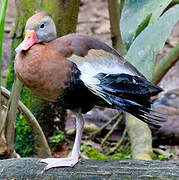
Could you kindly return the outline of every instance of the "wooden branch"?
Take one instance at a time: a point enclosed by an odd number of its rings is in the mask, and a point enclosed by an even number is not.
[[[46,139],[44,134],[38,122],[34,116],[24,104],[20,101],[18,103],[18,109],[22,114],[27,121],[29,125],[32,129],[32,132],[34,136],[35,146],[35,147],[37,151],[38,157],[44,158],[49,157],[51,157],[51,152]],[[0,88],[2,91],[2,95],[8,99],[10,98],[10,92],[6,89],[2,87]]]
[[[131,148],[132,154],[133,159],[144,160],[152,160],[152,151],[153,153],[152,146],[152,138],[151,131],[147,124],[138,119],[131,115],[127,115],[126,122],[126,126],[127,132],[129,136],[131,144]]]
[[[124,179],[128,180],[133,179],[160,179],[165,180],[170,179],[174,180],[179,178],[179,161],[171,162],[152,161],[130,160],[90,160],[82,161],[73,168],[55,168],[44,172],[43,170],[46,165],[39,162],[40,159],[30,158],[18,158],[14,159],[0,160],[0,179],[90,179],[88,180],[97,179]]]
[[[122,8],[122,4],[120,2],[120,5],[118,4],[118,0],[108,0],[108,6],[109,14],[111,29],[112,43],[113,47],[117,50],[123,55],[126,53],[126,49],[122,39],[120,28],[120,20]]]
[[[12,89],[12,90],[10,98],[8,102],[7,110],[3,118],[4,118],[5,126],[5,136],[7,144],[7,157],[13,157],[14,151],[14,137],[15,131],[14,124],[16,119],[16,115],[18,103],[19,98],[22,86],[22,84],[17,78],[14,82]]]
[[[3,118],[5,114],[5,107],[1,105],[0,109],[1,107],[0,116],[0,156],[4,155],[5,153],[6,155],[7,149],[7,145],[5,137],[5,130],[4,129],[5,123]]]
[[[104,144],[114,131],[115,129],[119,124],[120,123],[123,116],[123,113],[120,113],[120,115],[115,123],[109,132],[108,132],[104,138],[101,142],[101,146],[105,145]]]
[[[119,118],[119,117],[121,114],[121,112],[118,113],[108,121],[101,127],[94,132],[92,133],[91,134],[89,138],[90,139],[94,139],[95,136],[101,132],[115,120],[118,118]]]
[[[112,154],[116,151],[118,150],[118,149],[121,145],[124,139],[127,134],[127,130],[125,127],[125,130],[124,130],[121,138],[116,144],[113,148],[111,148],[107,154],[108,155]]]
[[[155,69],[152,81],[154,84],[158,84],[162,78],[168,71],[177,61],[179,58],[179,43],[177,43],[177,45],[168,52],[160,61],[156,66]]]

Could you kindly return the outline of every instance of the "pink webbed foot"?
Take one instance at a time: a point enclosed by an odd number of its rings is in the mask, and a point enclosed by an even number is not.
[[[43,169],[46,170],[57,167],[72,167],[76,164],[78,163],[78,158],[68,157],[70,158],[51,158],[43,159],[39,162],[45,163],[48,165]]]
[[[43,169],[46,170],[57,167],[73,167],[77,164],[79,160],[79,156],[73,156],[75,157],[63,158],[49,158],[43,159],[39,162],[44,163],[45,163],[48,165]],[[84,155],[80,152],[79,154],[82,159],[90,159]]]

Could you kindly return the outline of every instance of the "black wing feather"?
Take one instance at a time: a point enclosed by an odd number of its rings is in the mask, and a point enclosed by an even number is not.
[[[149,109],[152,102],[150,99],[150,97],[156,95],[163,90],[159,87],[149,82],[145,79],[141,77],[129,75],[127,74],[112,74],[108,75],[103,73],[101,73],[96,76],[100,81],[100,86],[104,92],[126,99],[137,102],[138,103],[146,107],[149,107]]]
[[[165,120],[164,116],[150,109],[152,101],[151,101],[150,97],[156,95],[163,90],[159,87],[149,82],[145,79],[141,77],[129,75],[127,74],[112,74],[108,75],[108,74],[101,73],[96,76],[100,81],[99,85],[102,90],[102,92],[105,96],[108,101],[112,103],[111,107],[122,111],[125,111],[131,114],[152,126],[156,128],[160,127],[160,123]]]

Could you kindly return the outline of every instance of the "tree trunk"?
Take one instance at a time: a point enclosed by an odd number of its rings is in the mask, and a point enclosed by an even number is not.
[[[133,159],[142,160],[152,160],[152,152],[153,154],[152,147],[152,138],[151,131],[146,123],[145,123],[130,115],[128,115],[126,119],[126,128],[130,139],[131,145],[132,157]]]
[[[167,179],[175,180],[179,179],[179,161],[175,162],[148,161],[134,160],[90,160],[82,161],[73,168],[54,168],[44,172],[43,169],[46,165],[39,162],[40,159],[28,158],[15,158],[17,159],[0,160],[0,179],[117,179],[126,180],[137,179],[141,180],[143,179],[147,180],[156,179],[169,180]]]
[[[115,49],[122,55],[125,55],[126,53],[126,49],[124,43],[122,39],[120,28],[120,21],[122,9],[123,2],[121,0],[119,5],[118,0],[108,0],[108,8],[110,21],[111,33],[112,44]]]

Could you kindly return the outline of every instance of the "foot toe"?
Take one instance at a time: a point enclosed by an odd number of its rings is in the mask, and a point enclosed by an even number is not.
[[[80,152],[80,157],[83,159],[88,160],[89,158]]]
[[[72,167],[76,164],[78,163],[78,158],[74,158],[70,157],[72,158],[51,158],[43,159],[39,162],[46,163],[47,165],[44,170],[46,170],[56,167]]]
[[[43,163],[50,164],[48,163],[53,163],[55,158],[48,158],[44,159],[41,159],[40,162]]]

